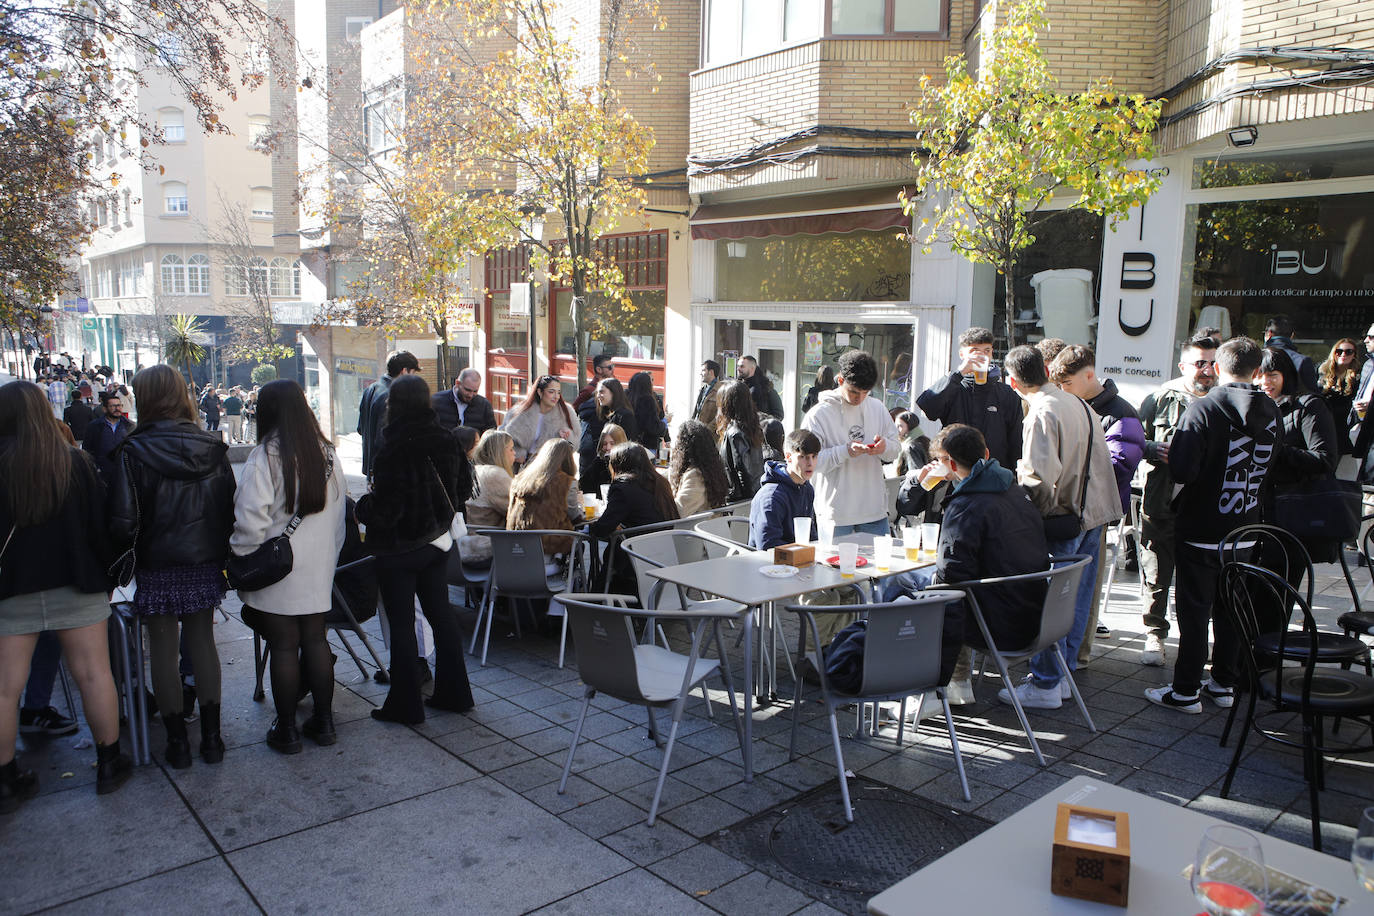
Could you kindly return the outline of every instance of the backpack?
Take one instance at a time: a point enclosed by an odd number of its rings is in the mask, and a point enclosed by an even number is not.
[[[866,640],[866,620],[857,620],[840,630],[823,652],[826,678],[832,688],[847,694],[857,694],[862,687],[863,671],[863,658]]]

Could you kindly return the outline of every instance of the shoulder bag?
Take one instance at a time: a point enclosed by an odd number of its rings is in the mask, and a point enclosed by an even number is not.
[[[226,571],[230,586],[239,591],[256,591],[280,582],[292,571],[294,560],[290,539],[303,517],[297,512],[292,517],[282,533],[269,539],[250,554],[239,556],[231,553],[227,560]],[[327,456],[326,479],[326,489],[332,479],[334,456],[332,450]]]
[[[138,491],[133,472],[127,452],[121,452],[121,459],[129,486],[133,493],[133,506],[136,518],[133,540],[128,549],[118,557],[107,571],[119,588],[126,588],[134,578],[136,567],[136,544],[141,531],[141,509]]]
[[[1087,404],[1082,402],[1090,422],[1088,444],[1085,454],[1082,483],[1078,511],[1074,513],[1062,513],[1045,517],[1043,523],[1045,538],[1051,542],[1062,542],[1075,537],[1082,532],[1082,515],[1086,507],[1086,494],[1094,441],[1093,434],[1096,430],[1091,411]]]

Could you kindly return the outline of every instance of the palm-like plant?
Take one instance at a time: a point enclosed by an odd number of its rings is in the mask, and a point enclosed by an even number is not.
[[[185,368],[188,384],[194,390],[194,382],[191,371],[191,365],[201,363],[205,358],[207,352],[204,346],[197,342],[195,337],[204,332],[204,326],[194,316],[178,314],[170,318],[164,353],[164,359],[171,365],[182,364]]]

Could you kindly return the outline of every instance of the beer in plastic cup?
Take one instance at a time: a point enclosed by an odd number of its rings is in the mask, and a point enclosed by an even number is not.
[[[923,523],[921,527],[922,535],[922,544],[924,552],[927,558],[934,558],[938,552],[938,545],[940,534],[940,525],[935,523]]]
[[[840,573],[843,578],[853,578],[857,564],[858,544],[851,542],[838,544],[839,563]]]
[[[918,562],[920,559],[920,539],[918,531],[913,528],[908,528],[903,544],[904,552],[906,559],[910,562]]]
[[[874,537],[874,550],[875,566],[878,571],[889,571],[893,546],[893,540],[891,536],[883,535]]]
[[[988,380],[989,365],[987,360],[980,360],[973,366],[973,375],[975,384],[980,385],[986,384]]]
[[[946,467],[942,463],[938,463],[921,481],[921,485],[924,490],[930,491],[945,481],[948,472]]]
[[[801,544],[806,544],[810,542],[811,536],[811,527],[812,519],[809,517],[798,517],[794,519],[794,543]]]
[[[598,502],[596,494],[584,494],[583,499],[585,518],[589,520],[594,518],[596,511]]]

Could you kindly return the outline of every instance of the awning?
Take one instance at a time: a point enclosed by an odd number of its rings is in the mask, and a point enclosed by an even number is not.
[[[884,188],[859,191],[701,206],[690,217],[691,238],[696,239],[734,239],[803,234],[841,233],[861,230],[872,231],[910,227],[910,219],[903,211],[897,197],[900,188]],[[786,215],[799,212],[804,215]]]

